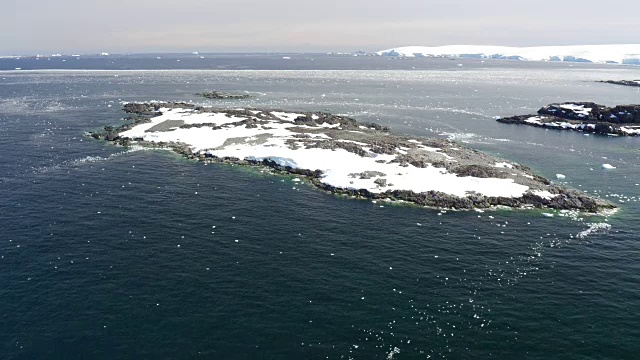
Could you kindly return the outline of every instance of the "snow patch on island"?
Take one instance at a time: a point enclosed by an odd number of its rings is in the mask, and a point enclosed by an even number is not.
[[[640,126],[622,126],[624,127],[620,127],[620,130],[625,133],[629,135],[640,135]]]
[[[440,154],[444,159],[456,161],[439,149],[426,146],[416,140],[409,140],[416,147],[395,149],[392,153],[377,153],[368,148],[363,148],[367,154],[359,154],[340,148],[323,148],[319,146],[310,146],[309,139],[318,144],[331,138],[318,130],[333,131],[327,124],[313,126],[295,124],[294,119],[307,116],[303,114],[272,111],[271,115],[279,120],[267,120],[263,117],[256,117],[256,126],[252,127],[240,122],[248,118],[218,113],[200,113],[188,109],[162,108],[158,116],[151,118],[151,122],[138,125],[119,134],[122,138],[139,139],[152,142],[181,143],[191,148],[193,152],[223,158],[233,158],[249,160],[271,160],[282,166],[322,172],[320,182],[338,188],[359,190],[365,189],[373,193],[380,193],[396,190],[408,190],[418,193],[433,191],[462,197],[475,193],[490,197],[520,197],[530,190],[528,186],[520,184],[509,178],[459,176],[442,168],[428,164],[423,168],[395,161],[409,151],[424,151]],[[206,126],[173,126],[170,121],[179,121],[189,125],[203,124]],[[533,192],[540,197],[551,198],[551,194],[544,191]],[[505,163],[495,163],[496,167],[513,168],[513,164]],[[162,129],[161,124],[169,122],[170,127]],[[369,174],[364,177],[357,174]]]
[[[500,168],[507,168],[512,169],[513,167],[513,165],[509,163],[505,162],[498,162],[497,164],[496,162],[494,166]]]
[[[587,108],[583,105],[571,104],[559,104],[558,107],[568,110],[570,110],[575,113],[580,115],[587,116],[591,114],[592,108]]]

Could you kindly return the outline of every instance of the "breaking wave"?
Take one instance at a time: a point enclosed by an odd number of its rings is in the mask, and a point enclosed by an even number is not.
[[[69,106],[57,100],[38,100],[16,99],[10,99],[6,100],[0,101],[0,112],[7,114],[25,114],[40,113],[57,112],[69,110]]]
[[[611,225],[606,223],[591,223],[593,224],[589,224],[589,228],[581,232],[576,235],[576,238],[580,239],[584,239],[593,234],[602,234],[606,233],[611,229]]]
[[[33,173],[41,174],[59,170],[65,168],[77,166],[90,163],[96,163],[106,161],[123,156],[136,152],[142,151],[159,150],[169,150],[164,148],[147,147],[139,146],[132,146],[126,150],[119,152],[115,153],[105,157],[99,156],[88,156],[78,159],[68,160],[61,163],[49,166],[38,167],[33,169]]]

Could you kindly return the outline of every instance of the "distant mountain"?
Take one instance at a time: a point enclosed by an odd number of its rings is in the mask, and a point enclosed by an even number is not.
[[[400,47],[377,52],[378,55],[389,56],[416,57],[443,57],[466,58],[501,59],[532,61],[557,61],[624,64],[640,65],[640,44],[619,44],[617,45],[592,45],[558,46],[518,47],[467,45],[453,45],[434,47],[414,46]]]

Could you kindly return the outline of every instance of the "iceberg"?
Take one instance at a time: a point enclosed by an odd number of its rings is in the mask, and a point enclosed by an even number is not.
[[[419,56],[432,57],[445,57],[491,59],[501,59],[530,61],[569,62],[581,62],[611,64],[629,64],[640,65],[640,44],[613,44],[609,45],[587,45],[553,46],[519,47],[472,45],[452,45],[432,47],[420,46],[413,46],[401,47],[379,51],[377,55],[390,56],[413,57]]]

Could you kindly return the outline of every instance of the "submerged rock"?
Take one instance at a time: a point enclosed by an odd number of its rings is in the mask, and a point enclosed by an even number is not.
[[[120,144],[133,144],[167,147],[188,158],[201,161],[266,167],[277,173],[295,174],[306,177],[310,183],[323,190],[353,197],[408,202],[427,207],[464,209],[489,208],[497,206],[566,209],[594,212],[615,208],[610,203],[583,193],[557,185],[535,174],[527,167],[502,160],[447,140],[395,135],[380,125],[360,123],[352,118],[320,112],[307,112],[297,113],[266,109],[242,109],[226,110],[180,103],[125,104],[125,112],[133,114],[128,123],[117,128],[110,127],[102,133],[90,136]]]

